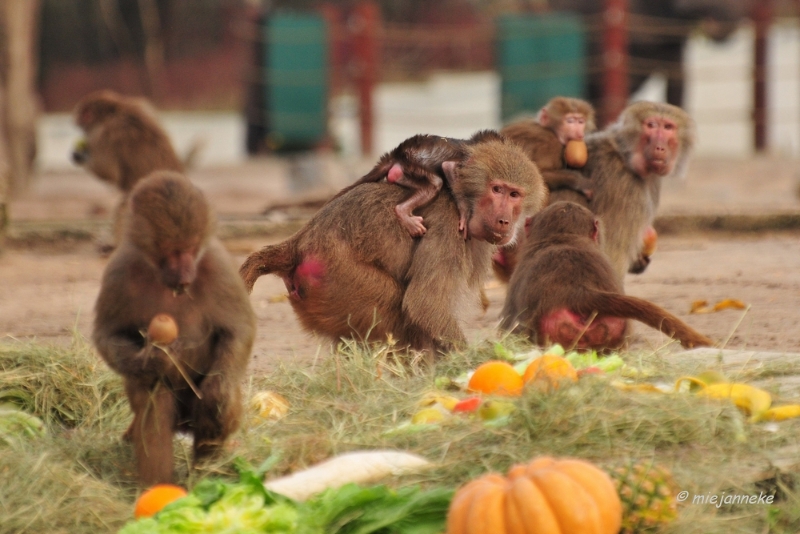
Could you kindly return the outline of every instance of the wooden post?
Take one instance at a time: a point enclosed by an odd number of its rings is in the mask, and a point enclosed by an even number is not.
[[[378,30],[380,26],[380,13],[377,4],[372,0],[366,0],[356,5],[348,18],[348,27],[352,35],[353,73],[359,105],[361,148],[362,155],[367,156],[371,155],[373,148],[373,90],[377,81],[378,69]]]
[[[615,120],[627,104],[628,94],[628,35],[627,31],[628,13],[628,0],[605,0],[605,8],[603,15],[604,36],[603,41],[603,66],[604,72],[601,116],[602,124],[605,125]]]
[[[38,110],[35,82],[38,60],[35,53],[38,38],[37,34],[40,2],[36,0],[4,0],[0,5],[0,20],[4,37],[0,48],[3,52],[2,65],[2,82],[4,90],[4,100],[2,104],[4,108],[2,127],[5,131],[6,153],[11,176],[11,194],[20,192],[28,186],[32,173],[36,139],[35,129]]]
[[[760,152],[766,150],[767,144],[767,39],[772,17],[772,0],[761,0],[754,5],[752,16],[755,28],[754,51],[753,86],[753,125],[754,129],[753,138],[756,151]]]

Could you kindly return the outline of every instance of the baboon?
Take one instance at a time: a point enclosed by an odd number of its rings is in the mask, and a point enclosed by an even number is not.
[[[465,297],[474,297],[488,271],[492,250],[513,240],[522,214],[536,213],[545,203],[546,188],[535,165],[510,141],[500,138],[466,146],[466,157],[453,168],[467,206],[467,241],[454,231],[460,217],[452,195],[439,195],[419,209],[428,227],[424,239],[414,239],[401,225],[395,224],[394,208],[407,193],[402,189],[384,182],[362,184],[331,200],[296,234],[282,243],[264,248],[248,257],[239,270],[250,290],[259,276],[272,273],[282,277],[289,293],[289,300],[303,327],[336,341],[344,337],[371,341],[386,340],[390,334],[399,346],[427,352],[429,356],[463,343],[465,339],[457,318]]]
[[[581,349],[617,349],[625,344],[629,318],[638,320],[678,340],[686,348],[713,345],[710,339],[694,330],[678,318],[648,301],[624,295],[622,285],[607,257],[601,252],[598,240],[602,241],[599,221],[591,211],[575,203],[561,201],[550,205],[533,217],[526,227],[527,237],[520,252],[520,261],[510,280],[506,300],[501,315],[500,329],[525,335],[540,345],[554,343]]]
[[[120,241],[123,215],[128,194],[140,179],[157,170],[184,171],[184,166],[172,147],[169,137],[158,123],[148,102],[142,98],[126,97],[109,90],[102,90],[88,94],[76,105],[74,113],[75,122],[85,136],[74,149],[72,156],[74,162],[86,168],[100,179],[117,187],[124,194],[114,210],[112,243],[103,247],[110,250]]]
[[[539,112],[536,119],[525,119],[513,122],[501,129],[500,133],[518,144],[533,162],[537,164],[546,184],[550,190],[569,189],[591,198],[591,181],[569,165],[565,158],[565,148],[570,141],[583,141],[585,135],[595,131],[595,113],[593,108],[588,102],[576,98],[562,97],[553,97]]]
[[[178,172],[158,171],[139,181],[130,194],[122,241],[110,258],[103,275],[95,310],[93,342],[100,355],[114,371],[121,375],[134,417],[125,437],[133,442],[141,482],[145,485],[171,481],[173,474],[172,434],[176,429],[194,434],[194,462],[217,450],[231,432],[238,428],[242,411],[241,384],[248,364],[255,333],[255,317],[245,288],[228,253],[213,235],[214,220],[204,195]],[[178,326],[179,337],[167,346],[157,346],[144,334],[152,318],[160,314],[169,314]]]
[[[658,207],[662,178],[681,176],[685,172],[694,143],[694,122],[683,109],[668,104],[642,101],[629,105],[615,122],[602,131],[587,136],[588,160],[582,171],[594,184],[591,203],[582,195],[566,190],[552,191],[550,199],[551,203],[561,200],[569,200],[586,206],[602,220],[604,229],[603,250],[608,256],[621,282],[626,272],[639,273],[644,271],[650,261],[649,257],[642,253],[648,228],[652,226]]]
[[[456,164],[464,159],[467,147],[477,143],[501,138],[497,132],[488,130],[478,132],[467,140],[456,139],[424,134],[416,135],[407,139],[391,151],[383,155],[372,170],[353,184],[341,191],[337,196],[344,194],[352,188],[367,183],[376,182],[385,178],[387,182],[403,186],[412,189],[412,194],[395,207],[395,212],[401,223],[412,237],[419,237],[427,233],[422,217],[413,215],[413,211],[429,203],[443,187],[443,176],[454,196],[459,213],[459,230],[465,239],[467,235],[466,222],[468,218],[466,202],[459,193],[461,187],[453,170]]]
[[[524,119],[510,123],[501,130],[501,134],[509,138],[521,147],[531,160],[536,163],[550,191],[568,189],[591,200],[593,183],[577,169],[585,165],[585,160],[571,165],[565,151],[568,143],[578,143],[585,152],[584,136],[595,131],[595,112],[591,104],[581,99],[565,97],[553,97],[539,112],[536,119]],[[507,283],[517,262],[519,242],[515,245],[498,250],[493,258],[492,266],[496,276],[503,282]]]

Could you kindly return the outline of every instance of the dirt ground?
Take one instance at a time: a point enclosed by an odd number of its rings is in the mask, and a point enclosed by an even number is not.
[[[800,230],[765,234],[684,233],[660,236],[659,247],[646,273],[626,278],[626,292],[658,304],[726,347],[800,353]],[[0,257],[0,340],[33,338],[45,342],[69,342],[75,331],[89,339],[95,299],[106,260],[98,255],[92,242],[85,241],[70,245],[49,246],[39,243],[31,247],[13,243]],[[670,215],[681,212],[708,213],[702,199],[711,200],[718,210],[733,212],[799,211],[800,204],[793,190],[797,183],[794,161],[756,160],[745,162],[699,161],[685,183],[665,184],[660,212]],[[80,173],[43,176],[31,191],[12,206],[12,228],[53,220],[105,222],[116,198],[114,192],[91,177]],[[258,317],[258,334],[252,361],[253,371],[271,370],[277,362],[295,360],[309,362],[328,353],[330,345],[302,331],[288,302],[281,298],[286,292],[278,277],[266,276],[258,280],[251,298]],[[286,165],[273,161],[257,163],[224,175],[212,171],[199,173],[192,178],[208,192],[222,219],[258,219],[258,210],[270,201],[281,200],[291,192],[281,175]],[[505,294],[505,287],[491,280],[486,289],[492,305],[484,315],[476,308],[466,313],[464,329],[472,342],[492,337]],[[731,309],[709,314],[688,314],[693,300],[706,300],[711,304],[728,298],[741,300],[750,307],[745,311]],[[253,251],[281,236],[225,240],[238,265]],[[636,323],[631,348],[660,348],[669,341],[660,333]]]
[[[786,233],[754,236],[683,235],[662,237],[654,260],[644,274],[627,278],[627,293],[653,301],[681,317],[697,329],[730,348],[742,348],[784,352],[800,352],[800,315],[796,312],[800,293],[800,234]],[[90,336],[94,302],[105,262],[89,243],[65,251],[51,251],[41,247],[8,250],[0,259],[0,337],[33,338],[45,342],[68,342],[76,329],[84,338]],[[328,353],[329,344],[302,331],[289,304],[280,297],[286,293],[283,284],[276,276],[265,276],[258,281],[251,298],[258,317],[258,333],[251,366],[256,373],[272,369],[277,362],[295,360],[309,362]],[[492,337],[505,293],[505,287],[491,280],[486,289],[492,305],[484,315],[477,308],[467,313],[464,328],[472,342]],[[692,302],[701,299],[714,303],[727,298],[739,299],[751,307],[747,311],[729,310],[700,315],[688,313]],[[659,348],[669,341],[660,333],[636,323],[631,348]],[[240,264],[248,250],[254,250],[269,240],[253,239],[228,243]]]

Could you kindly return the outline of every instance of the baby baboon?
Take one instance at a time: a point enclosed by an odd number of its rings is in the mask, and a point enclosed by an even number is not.
[[[99,296],[96,303],[93,340],[98,352],[111,368],[122,376],[134,419],[126,435],[133,443],[141,482],[145,485],[171,481],[173,474],[172,432],[182,430],[194,434],[194,461],[217,450],[231,432],[238,428],[241,414],[241,383],[248,364],[255,333],[255,319],[246,290],[229,255],[213,234],[213,219],[204,195],[179,173],[159,171],[140,181],[131,192],[122,241],[111,257],[103,275]],[[169,314],[177,324],[179,337],[165,347],[157,346],[144,334],[153,318],[160,314]]]
[[[125,97],[107,89],[89,94],[77,104],[74,114],[76,124],[83,130],[85,137],[76,147],[72,156],[74,162],[84,167],[102,180],[110,183],[122,191],[123,195],[115,210],[113,221],[113,243],[110,248],[118,243],[121,236],[123,212],[128,194],[140,179],[157,170],[168,170],[183,172],[183,164],[176,154],[166,133],[156,120],[147,102],[141,98]]]
[[[582,349],[615,349],[625,345],[629,319],[638,320],[680,341],[684,347],[708,346],[714,344],[710,339],[694,330],[677,317],[647,301],[625,295],[614,270],[598,244],[600,233],[599,221],[591,211],[575,203],[563,202],[552,204],[536,215],[526,227],[528,235],[521,250],[519,263],[510,280],[505,304],[502,313],[501,329],[525,335],[538,344],[560,343],[564,346]]]
[[[424,239],[415,239],[395,221],[394,208],[407,192],[388,183],[366,183],[350,189],[324,206],[306,226],[286,241],[263,249],[249,256],[239,270],[249,289],[260,275],[273,273],[282,277],[289,293],[289,300],[304,328],[336,340],[344,337],[375,341],[384,340],[390,335],[402,346],[425,351],[446,350],[465,340],[457,319],[464,296],[475,296],[487,272],[491,255],[496,245],[506,244],[514,237],[516,226],[523,221],[522,214],[536,213],[545,202],[546,188],[535,165],[510,141],[500,138],[466,146],[466,156],[454,168],[462,197],[467,203],[467,241],[453,231],[460,217],[452,195],[439,195],[419,210],[428,225]]]
[[[467,234],[466,223],[468,218],[467,203],[460,193],[458,178],[454,172],[455,166],[465,158],[467,147],[476,143],[501,139],[497,132],[486,130],[478,132],[467,140],[456,139],[424,134],[414,136],[404,141],[393,150],[383,155],[373,169],[355,183],[341,191],[337,196],[344,194],[352,188],[365,183],[376,182],[385,178],[387,182],[396,184],[412,189],[412,194],[395,207],[395,212],[401,223],[413,238],[424,235],[426,231],[422,217],[413,215],[413,211],[431,202],[442,187],[444,178],[455,198],[459,213],[459,230],[466,239]]]
[[[565,147],[572,141],[582,142],[586,134],[595,131],[595,113],[593,107],[588,102],[576,98],[554,97],[540,110],[536,119],[525,119],[508,124],[499,132],[521,146],[530,159],[536,163],[550,191],[561,189],[571,189],[591,199],[592,182],[581,173],[569,167],[582,167],[582,165],[570,165],[565,156]]]

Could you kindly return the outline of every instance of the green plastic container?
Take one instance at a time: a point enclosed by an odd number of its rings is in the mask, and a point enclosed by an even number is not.
[[[329,42],[326,22],[321,15],[277,11],[270,16],[264,26],[265,58],[264,72],[267,134],[268,144],[275,149],[309,149],[323,141],[327,135],[329,79],[328,72]]]
[[[497,18],[497,64],[501,79],[501,114],[503,122],[524,113],[534,113],[554,96],[585,98],[586,65],[585,56],[585,31],[581,18],[577,15],[565,13],[548,13],[523,15],[504,15]]]

